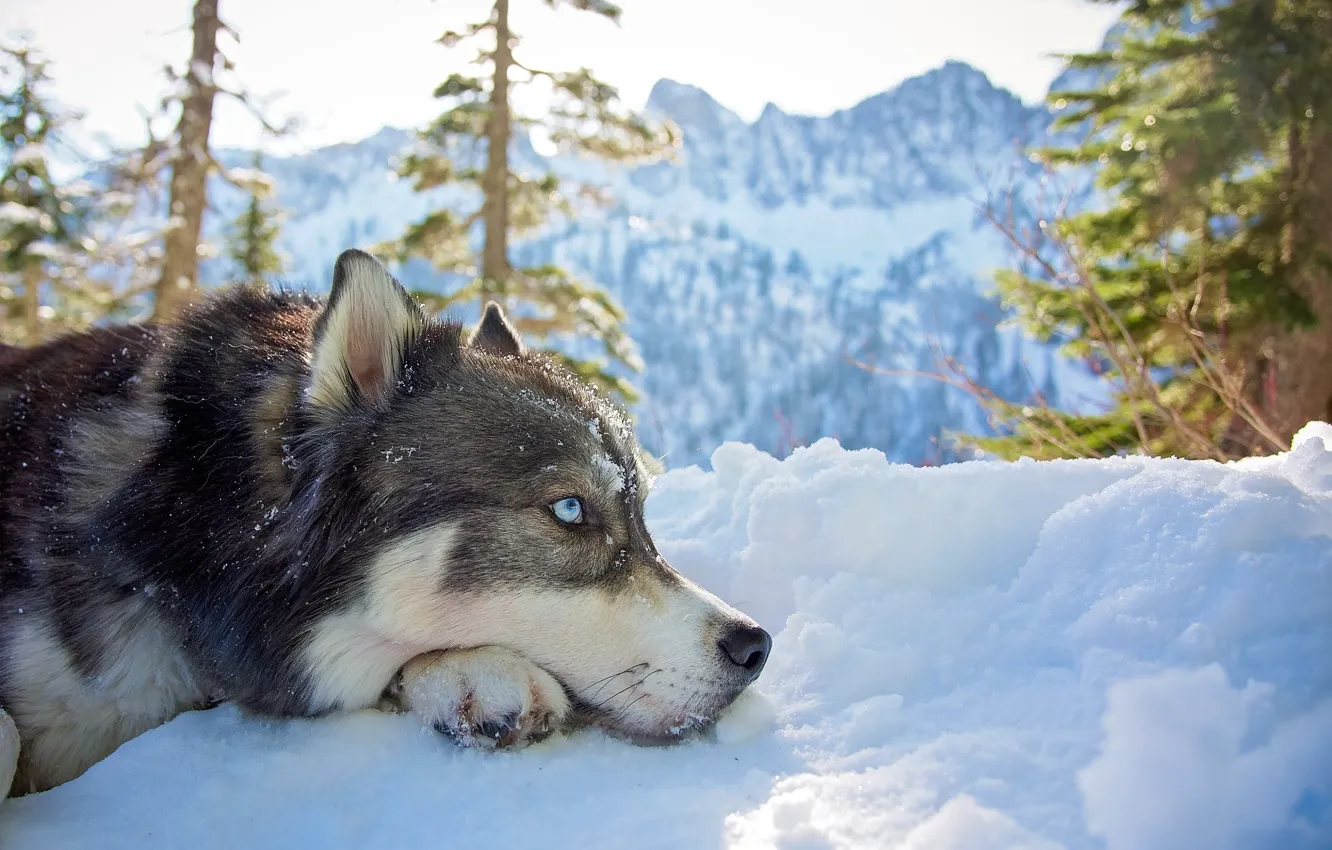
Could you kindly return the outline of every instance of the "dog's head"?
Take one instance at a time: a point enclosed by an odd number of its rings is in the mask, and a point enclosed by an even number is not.
[[[499,308],[490,304],[469,340],[458,326],[430,321],[377,260],[350,250],[338,259],[329,303],[316,325],[306,404],[337,448],[335,462],[344,475],[353,469],[359,513],[380,538],[367,553],[355,608],[346,615],[366,642],[379,642],[406,655],[437,649],[498,645],[523,655],[559,679],[584,715],[617,732],[648,739],[670,738],[709,722],[760,674],[770,648],[770,637],[756,623],[675,572],[658,553],[642,516],[650,482],[630,422],[601,396],[543,355],[527,351]]]

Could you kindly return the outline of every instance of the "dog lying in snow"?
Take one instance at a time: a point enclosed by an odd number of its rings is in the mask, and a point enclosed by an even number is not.
[[[374,257],[351,250],[338,257],[328,301],[240,286],[214,296],[169,326],[112,327],[71,335],[33,349],[0,348],[0,792],[25,793],[70,781],[126,741],[188,710],[228,700],[264,716],[306,716],[385,705],[410,712],[464,742],[518,746],[573,721],[590,722],[635,739],[672,739],[709,722],[759,675],[771,638],[751,620],[680,576],[658,554],[642,518],[649,481],[629,422],[603,398],[543,356],[527,351],[497,305],[489,305],[470,339],[460,325],[430,320]]]

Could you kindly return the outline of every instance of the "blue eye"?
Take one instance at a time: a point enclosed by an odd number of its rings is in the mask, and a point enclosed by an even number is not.
[[[583,506],[581,500],[575,497],[569,497],[550,504],[550,508],[557,519],[567,525],[579,524],[583,522],[584,516]]]

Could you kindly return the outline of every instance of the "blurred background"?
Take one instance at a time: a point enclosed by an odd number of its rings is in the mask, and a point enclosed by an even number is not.
[[[723,440],[743,440],[781,457],[824,436],[921,466],[985,456],[1088,457],[1140,453],[1226,459],[1280,451],[1305,421],[1332,418],[1332,124],[1332,4],[1324,0],[934,0],[832,0],[819,4],[750,0],[456,0],[198,0],[0,0],[0,343],[29,346],[101,322],[166,320],[210,288],[238,279],[326,292],[336,254],[351,246],[376,252],[431,311],[471,322],[486,299],[502,301],[532,345],[552,351],[631,409],[645,446],[671,466],[704,463]]]

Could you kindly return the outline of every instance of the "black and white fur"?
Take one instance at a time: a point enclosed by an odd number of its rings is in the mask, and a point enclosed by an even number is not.
[[[246,286],[223,291],[168,326],[116,326],[73,335],[33,349],[0,348],[0,794],[47,789],[77,776],[131,738],[193,708],[228,700],[262,716],[307,716],[390,704],[460,738],[489,746],[521,744],[578,719],[636,738],[666,740],[709,722],[759,675],[771,641],[751,620],[678,575],[658,554],[642,518],[649,481],[630,424],[615,408],[548,358],[526,350],[498,307],[491,305],[470,339],[460,325],[430,320],[376,260],[357,250],[339,256],[328,302]],[[570,496],[583,501],[584,521],[565,525],[550,506]]]

